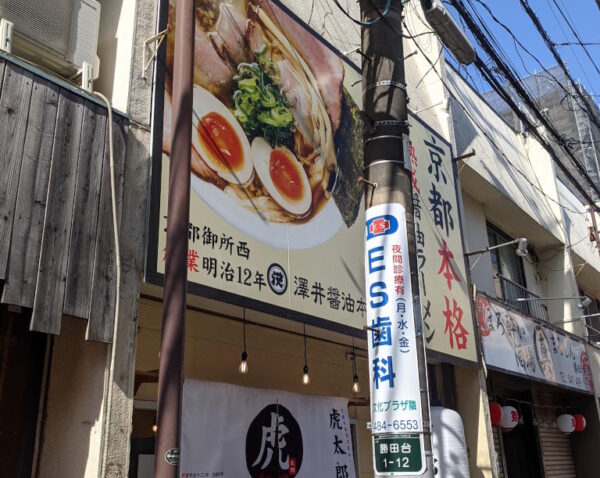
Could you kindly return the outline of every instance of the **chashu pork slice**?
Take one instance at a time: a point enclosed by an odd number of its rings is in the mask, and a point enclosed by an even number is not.
[[[267,0],[256,0],[256,4],[266,12],[280,28],[294,47],[300,54],[315,76],[329,116],[335,133],[340,124],[342,108],[342,87],[344,76],[344,69],[343,64],[339,57],[323,43],[275,4]]]
[[[308,87],[287,60],[281,60],[277,64],[281,81],[281,86],[291,108],[292,113],[297,128],[313,148],[317,146],[319,142],[319,138],[317,137],[311,114],[312,112],[312,102],[307,90]]]
[[[206,33],[201,27],[196,18],[194,45],[194,83],[201,86],[214,93],[221,94],[230,90],[235,72],[223,58],[218,54]],[[169,4],[169,21],[170,25],[167,41],[167,53],[166,57],[167,71],[166,87],[167,91],[171,92],[171,86],[170,81],[172,77],[174,57],[175,29],[175,5]]]
[[[220,56],[229,61],[235,69],[239,63],[247,62],[252,59],[252,53],[248,48],[246,40],[246,33],[248,29],[249,21],[245,16],[231,5],[226,3],[221,3],[219,17],[216,24],[215,31],[208,33],[209,37]]]

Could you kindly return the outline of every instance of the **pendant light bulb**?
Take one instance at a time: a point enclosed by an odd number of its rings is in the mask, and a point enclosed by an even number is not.
[[[353,379],[353,383],[352,388],[353,392],[357,394],[360,393],[361,389],[360,390],[359,380],[357,375],[354,375]]]
[[[248,373],[247,353],[244,349],[241,355],[241,362],[240,362],[238,370],[240,374],[244,374]]]
[[[303,369],[302,384],[306,386],[310,384],[309,370],[307,365],[305,364]]]
[[[157,432],[157,428],[158,428],[156,423],[153,423],[152,428],[152,432],[155,433]]]

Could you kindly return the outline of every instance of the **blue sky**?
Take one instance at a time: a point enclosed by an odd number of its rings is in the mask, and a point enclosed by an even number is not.
[[[537,15],[553,42],[559,43],[577,40],[559,12],[557,5],[562,9],[583,42],[595,42],[599,44],[586,47],[592,58],[600,69],[600,10],[595,0],[529,0],[531,7]],[[494,15],[512,31],[518,38],[536,57],[544,67],[551,67],[557,63],[527,14],[522,8],[519,0],[479,0],[489,6]],[[523,61],[517,55],[513,39],[503,28],[496,23],[477,0],[465,0],[468,10],[474,5],[519,74],[524,77],[530,72],[541,69],[538,63],[518,47]],[[588,91],[600,95],[600,74],[580,46],[558,46],[557,50],[566,63],[574,79],[579,78]],[[476,81],[476,86],[484,91],[489,90],[488,85],[481,81],[474,67],[470,67],[469,71]],[[597,104],[600,97],[596,96],[595,100]],[[451,6],[450,11],[454,12]]]

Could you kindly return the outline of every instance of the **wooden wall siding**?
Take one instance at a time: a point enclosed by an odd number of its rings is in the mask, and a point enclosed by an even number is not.
[[[111,341],[116,285],[110,192],[107,111],[92,99],[44,79],[10,62],[0,59],[0,190],[0,274],[1,302],[33,309],[30,330],[56,334],[60,333],[61,316],[65,314],[89,320],[87,337],[91,340]],[[118,207],[121,216],[124,162],[128,133],[128,120],[118,115],[113,116],[113,131]]]

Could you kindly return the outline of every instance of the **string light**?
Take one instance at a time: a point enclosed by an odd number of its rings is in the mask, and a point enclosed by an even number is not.
[[[307,325],[303,324],[303,328],[304,348],[304,365],[303,370],[302,383],[306,386],[310,384],[309,369],[307,363],[307,356],[306,335],[306,326]]]
[[[352,339],[352,356],[351,358],[352,362],[353,380],[352,391],[356,394],[360,393],[361,389],[360,388],[359,379],[357,374],[356,359],[355,352],[354,339]]]
[[[241,356],[241,361],[239,365],[238,370],[240,374],[248,374],[248,365],[247,360],[248,356],[246,348],[246,310],[244,306],[243,311],[243,350]]]

